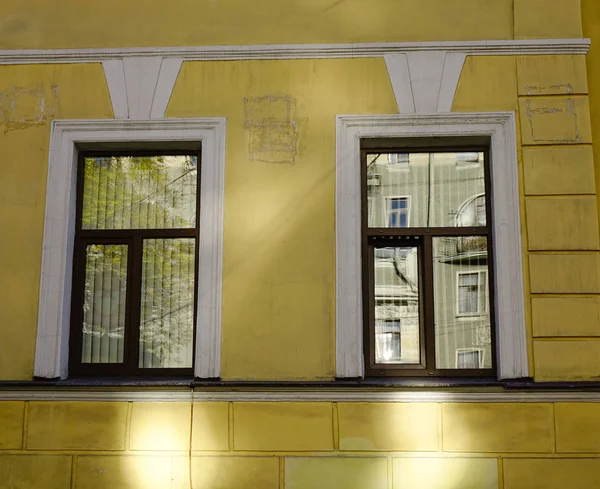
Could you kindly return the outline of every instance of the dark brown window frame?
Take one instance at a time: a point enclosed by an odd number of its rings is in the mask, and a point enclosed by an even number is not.
[[[494,270],[494,248],[492,215],[493,197],[491,181],[491,159],[489,139],[485,138],[436,137],[432,138],[375,138],[361,139],[360,161],[361,165],[361,239],[363,306],[363,338],[365,365],[366,377],[448,377],[495,378],[497,372]],[[429,153],[433,152],[483,152],[486,208],[486,226],[466,227],[444,227],[368,228],[367,174],[367,155],[375,153]],[[492,368],[470,369],[439,369],[435,367],[435,348],[433,254],[432,247],[433,238],[449,236],[485,236],[487,240],[487,256],[491,337]],[[420,364],[384,364],[375,362],[375,305],[374,284],[374,249],[381,247],[402,247],[413,246],[419,251],[419,316]]]
[[[77,161],[76,214],[76,223],[73,252],[73,276],[71,294],[71,310],[69,346],[69,377],[135,377],[139,378],[160,377],[186,377],[193,378],[196,351],[199,245],[200,200],[201,184],[201,151],[200,144],[183,144],[178,147],[170,143],[159,145],[155,143],[143,146],[147,149],[131,150],[123,149],[121,145],[112,146],[106,144],[107,149],[95,150],[79,150]],[[95,157],[180,156],[193,154],[197,157],[196,220],[194,228],[127,229],[95,230],[82,229],[83,194],[85,158]],[[142,368],[138,367],[139,357],[139,350],[141,278],[142,267],[143,239],[194,238],[195,242],[194,277],[194,298],[192,366],[188,368]],[[81,328],[84,296],[86,247],[90,244],[128,244],[127,267],[125,326],[123,363],[81,363],[83,333]]]

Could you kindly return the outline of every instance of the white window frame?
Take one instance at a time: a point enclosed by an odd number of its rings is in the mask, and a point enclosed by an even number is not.
[[[474,270],[466,271],[456,271],[456,316],[461,319],[477,319],[487,314],[487,310],[482,310],[482,305],[485,304],[485,296],[483,299],[480,295],[480,286],[482,279],[485,286],[485,290],[486,294],[489,294],[488,290],[487,275],[487,270]],[[460,276],[473,274],[478,276],[477,291],[477,312],[468,312],[460,313]]]
[[[457,348],[456,350],[455,367],[459,369],[458,364],[459,354],[462,353],[470,353],[476,351],[478,352],[479,368],[484,368],[483,366],[484,364],[484,360],[485,350],[480,348]]]
[[[377,115],[341,115],[337,117],[336,161],[336,377],[341,378],[364,377],[361,236],[361,211],[360,138],[393,138],[489,136],[491,141],[491,167],[493,214],[496,340],[498,375],[500,379],[529,377],[525,313],[520,218],[516,125],[514,112],[456,113]]]
[[[161,119],[141,121],[129,120],[56,120],[52,122],[47,180],[37,337],[34,376],[41,378],[66,378],[68,374],[68,358],[72,270],[75,221],[78,144],[90,146],[111,143],[129,143],[137,149],[146,142],[198,142],[202,143],[199,233],[199,249],[196,346],[194,376],[201,378],[216,378],[220,376],[222,285],[223,214],[226,122],[224,118],[196,118],[192,119]]]

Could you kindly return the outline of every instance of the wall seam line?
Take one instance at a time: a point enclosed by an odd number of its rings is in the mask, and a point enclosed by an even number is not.
[[[279,458],[279,482],[278,480],[279,485],[279,489],[284,489],[285,485],[285,456]]]
[[[29,417],[29,407],[30,401],[25,401],[23,409],[23,424],[22,431],[21,450],[26,450],[27,446],[28,431]]]
[[[74,455],[71,457],[71,462],[70,485],[71,489],[76,489],[77,473],[77,467],[78,455]]]
[[[332,406],[332,423],[333,445],[334,451],[339,451],[339,416],[338,403],[333,401]]]
[[[228,451],[234,451],[234,409],[233,400],[228,403]]]
[[[125,427],[125,451],[126,453],[130,452],[130,436],[132,416],[133,402],[129,401],[127,404],[126,422]]]
[[[189,471],[188,475],[189,489],[192,489],[193,484],[192,481],[193,480],[192,473],[192,460],[193,438],[194,411],[194,403],[192,399],[190,402],[190,424],[189,439],[188,462],[188,471]],[[192,394],[191,398],[193,396],[193,392]]]
[[[556,403],[552,403],[552,419],[553,423],[552,424],[553,446],[553,454],[557,454],[557,437],[556,432],[557,434],[556,427]]]

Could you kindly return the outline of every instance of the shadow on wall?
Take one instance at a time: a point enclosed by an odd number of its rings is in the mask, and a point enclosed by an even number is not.
[[[332,320],[334,263],[334,162],[332,145],[330,164],[318,165],[328,158],[316,151],[311,155],[302,155],[307,121],[300,127],[295,115],[295,101],[289,97],[260,97],[245,100],[245,137],[249,140],[248,154],[238,153],[240,159],[228,165],[244,165],[245,178],[228,187],[225,227],[223,310],[223,377],[227,379],[262,380],[268,379],[293,380],[320,378],[333,378],[333,324]],[[310,127],[314,135],[318,128]]]

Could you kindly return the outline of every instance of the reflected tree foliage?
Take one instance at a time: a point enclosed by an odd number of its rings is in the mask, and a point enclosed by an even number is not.
[[[197,157],[186,156],[158,156],[85,158],[83,171],[84,184],[81,220],[83,230],[193,229],[196,225]],[[192,367],[195,258],[195,238],[163,237],[159,239],[150,237],[142,240],[141,261],[141,290],[138,304],[130,304],[131,311],[139,307],[140,330],[139,345],[139,367]],[[83,341],[82,362],[87,363],[109,363],[122,362],[125,332],[125,291],[131,268],[140,264],[128,263],[128,257],[132,252],[127,244],[95,244],[86,246],[86,262],[83,313]],[[132,243],[126,237],[123,243]]]

